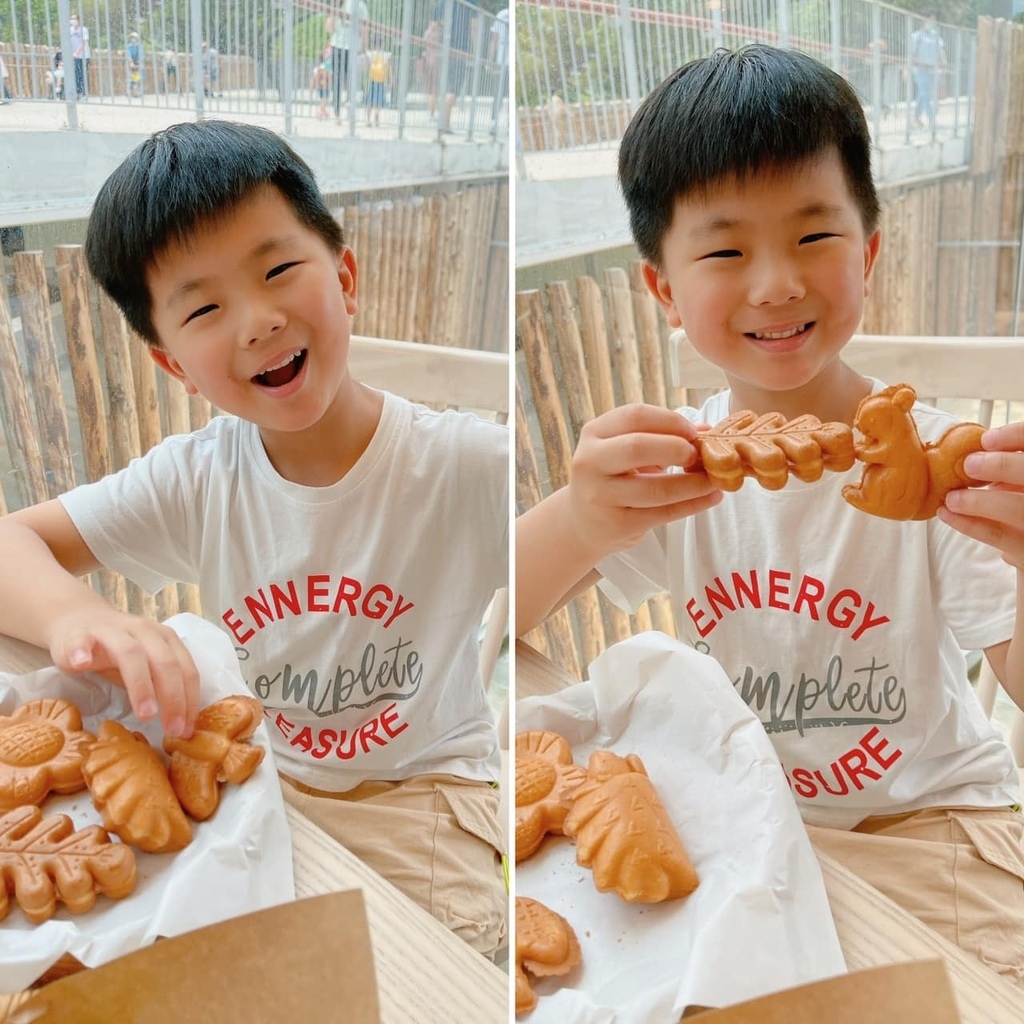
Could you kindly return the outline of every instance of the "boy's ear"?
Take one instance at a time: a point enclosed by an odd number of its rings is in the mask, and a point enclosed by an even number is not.
[[[660,270],[652,264],[645,261],[642,265],[642,272],[644,280],[649,290],[662,307],[664,311],[668,322],[671,327],[678,328],[682,326],[681,319],[672,296],[671,286],[668,280]]]
[[[338,278],[343,290],[346,310],[349,316],[354,316],[358,309],[357,294],[358,268],[354,253],[350,247],[344,246],[339,256],[338,271]]]
[[[198,390],[188,377],[176,359],[163,349],[150,345],[148,350],[151,358],[158,367],[182,383],[188,394],[198,394]]]
[[[870,279],[874,265],[880,250],[881,238],[881,230],[877,228],[867,241],[865,247],[864,295],[867,297],[870,291],[869,286]]]

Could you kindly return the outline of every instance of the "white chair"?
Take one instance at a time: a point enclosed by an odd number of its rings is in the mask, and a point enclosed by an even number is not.
[[[354,378],[372,387],[384,389],[411,400],[429,405],[469,410],[501,423],[507,423],[510,404],[509,358],[507,354],[363,337],[352,337],[348,365]],[[497,591],[487,614],[481,649],[481,673],[485,687],[489,688],[508,624],[509,601],[507,587]]]
[[[843,359],[857,371],[891,383],[911,382],[921,400],[953,410],[957,416],[989,426],[1024,419],[1024,407],[1012,408],[1011,403],[1024,403],[1024,337],[934,337],[855,335],[844,350]],[[696,352],[681,329],[672,333],[669,340],[669,372],[672,383],[689,391],[717,390],[727,385],[723,372]],[[999,685],[986,659],[981,658],[977,692],[986,713],[991,717],[996,701]],[[1014,708],[1009,741],[1018,765],[1024,766],[1024,714]],[[699,404],[691,398],[689,404]]]

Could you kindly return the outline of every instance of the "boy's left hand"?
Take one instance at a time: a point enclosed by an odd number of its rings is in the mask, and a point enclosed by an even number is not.
[[[1002,552],[1004,561],[1024,571],[1024,423],[1014,423],[986,431],[982,438],[983,451],[969,455],[965,461],[965,469],[973,478],[991,484],[985,488],[967,488],[950,491],[938,512],[938,517],[959,532],[995,547]]]

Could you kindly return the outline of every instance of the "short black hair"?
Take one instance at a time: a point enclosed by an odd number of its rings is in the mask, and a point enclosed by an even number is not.
[[[803,53],[756,44],[734,51],[722,49],[678,68],[643,101],[627,128],[619,150],[618,175],[636,244],[644,260],[660,265],[662,240],[671,223],[676,200],[732,177],[742,181],[761,170],[784,169],[801,163],[834,146],[838,150],[850,190],[869,235],[877,226],[880,210],[871,169],[870,137],[861,104],[853,88],[844,78]]]
[[[309,166],[280,136],[269,130],[246,124],[212,120],[177,124],[156,133],[135,149],[102,184],[89,217],[85,251],[90,272],[121,310],[129,325],[150,345],[161,344],[152,319],[152,302],[146,279],[149,268],[169,244],[187,242],[198,227],[216,220],[262,187],[274,186],[290,205],[300,222],[321,237],[331,250],[340,253],[344,245],[343,231],[328,209]]]

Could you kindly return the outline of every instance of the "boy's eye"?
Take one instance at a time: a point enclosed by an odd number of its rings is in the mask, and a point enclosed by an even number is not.
[[[810,242],[814,242],[826,238],[835,237],[834,233],[824,232],[820,232],[804,236],[800,241],[801,244]]]
[[[709,253],[702,257],[703,259],[724,258],[730,258],[740,256],[743,254],[738,250],[728,250],[721,250]]]
[[[185,322],[186,324],[196,318],[200,317],[217,308],[214,304],[209,304],[194,311],[186,318]]]
[[[266,279],[269,280],[279,275],[286,270],[298,264],[291,262],[279,265],[270,270],[266,275]]]

